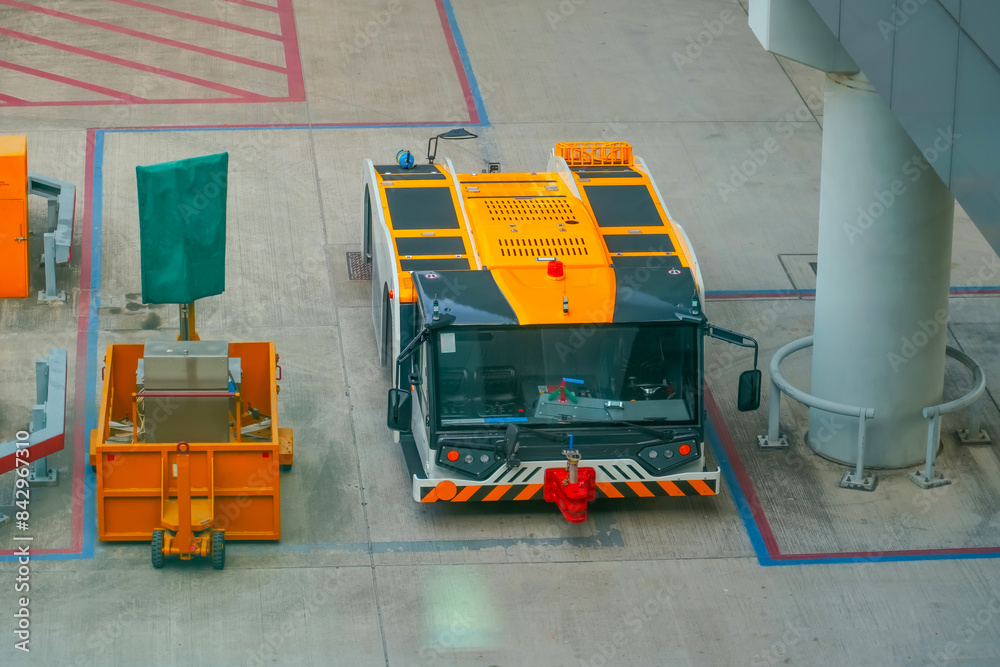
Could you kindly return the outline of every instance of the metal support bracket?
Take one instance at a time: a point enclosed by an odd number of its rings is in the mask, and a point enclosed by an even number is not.
[[[869,491],[873,491],[877,484],[877,477],[870,473],[859,477],[856,470],[850,470],[845,472],[840,482],[839,487],[847,489]]]
[[[923,415],[928,421],[927,443],[925,467],[921,470],[910,474],[909,479],[922,489],[934,488],[952,483],[942,474],[936,474],[935,467],[937,451],[941,441],[941,415],[967,407],[970,408],[968,427],[957,432],[959,440],[962,444],[990,444],[989,435],[981,428],[982,416],[982,397],[985,391],[985,375],[981,366],[973,359],[956,348],[946,346],[946,355],[960,362],[973,372],[974,379],[973,388],[966,394],[958,399],[942,404],[923,409]],[[972,437],[968,434],[978,434]]]
[[[942,474],[937,474],[932,477],[928,477],[925,470],[919,470],[908,475],[909,479],[922,489],[928,489],[947,485],[951,484],[951,480],[947,478]]]
[[[789,448],[789,443],[786,434],[780,434],[776,440],[772,442],[767,435],[757,435],[757,445],[759,450],[780,450]]]
[[[48,231],[43,234],[43,261],[45,268],[45,290],[38,293],[38,302],[66,302],[66,292],[56,288],[55,265],[70,262],[75,211],[76,191],[75,185],[53,178],[29,172],[29,194],[41,196],[48,200]]]

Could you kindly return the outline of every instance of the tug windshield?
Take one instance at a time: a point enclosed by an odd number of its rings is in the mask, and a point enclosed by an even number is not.
[[[695,424],[699,419],[699,395],[698,328],[688,324],[552,326],[493,328],[453,327],[438,332],[434,339],[436,396],[441,429],[507,422],[541,424],[575,423],[584,426],[607,424],[617,421],[643,421],[652,424]]]

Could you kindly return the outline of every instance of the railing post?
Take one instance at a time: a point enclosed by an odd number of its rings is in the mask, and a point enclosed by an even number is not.
[[[858,490],[873,491],[877,483],[877,478],[874,474],[864,475],[864,451],[866,436],[866,428],[867,420],[873,412],[871,409],[859,408],[858,445],[858,456],[855,470],[845,472],[840,483],[840,487]]]
[[[57,290],[55,271],[56,258],[55,235],[53,232],[46,232],[43,236],[43,258],[45,270],[45,290],[38,293],[38,299],[40,302],[51,301],[66,301],[66,292]]]
[[[925,410],[924,415],[929,418],[925,467],[924,469],[910,474],[908,478],[921,488],[926,489],[946,485],[952,482],[941,474],[935,475],[935,462],[938,444],[940,442],[941,414],[938,407],[929,408],[930,414]]]
[[[788,441],[786,436],[780,434],[780,416],[781,390],[772,377],[770,385],[768,434],[764,435],[757,435],[757,442],[759,449],[785,449],[789,446]]]
[[[960,429],[957,433],[960,444],[991,444],[991,439],[986,430],[982,428],[982,395],[970,405],[970,409],[968,424],[966,429]]]

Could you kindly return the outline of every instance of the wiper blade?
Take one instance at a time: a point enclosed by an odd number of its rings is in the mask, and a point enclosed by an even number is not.
[[[605,411],[607,412],[609,420],[608,423],[612,423],[621,424],[635,429],[639,431],[655,437],[659,440],[670,440],[674,438],[674,432],[670,431],[664,432],[630,421],[615,419],[610,410],[610,406],[605,406]]]
[[[518,424],[519,428],[522,429],[522,432],[527,432],[538,437],[559,443],[565,443],[568,437],[564,434],[555,435],[542,430],[536,430],[536,427],[541,425],[529,424]]]

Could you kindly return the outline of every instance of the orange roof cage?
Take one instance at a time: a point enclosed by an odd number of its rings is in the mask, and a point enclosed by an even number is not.
[[[555,146],[555,155],[564,158],[569,166],[623,165],[628,166],[633,165],[632,147],[628,142],[557,142]]]
[[[139,432],[140,422],[148,435],[151,431],[148,421],[169,418],[169,400],[155,410],[144,410],[141,401],[151,402],[152,392],[137,392],[137,366],[145,351],[142,344],[110,345],[106,353],[101,405],[97,428],[90,432],[90,464],[96,467],[98,536],[103,541],[127,541],[150,540],[153,532],[165,528],[179,531],[179,517],[190,514],[193,531],[224,530],[226,540],[276,540],[280,538],[280,470],[292,464],[292,429],[278,428],[277,407],[277,358],[273,342],[228,343],[228,357],[240,359],[242,379],[237,392],[228,392],[222,400],[231,401],[229,440],[225,442],[190,442],[182,467],[185,474],[178,476],[178,442],[146,442]],[[258,430],[255,437],[243,435],[245,428],[268,417],[271,425]],[[178,489],[179,481],[189,480],[189,487]]]

